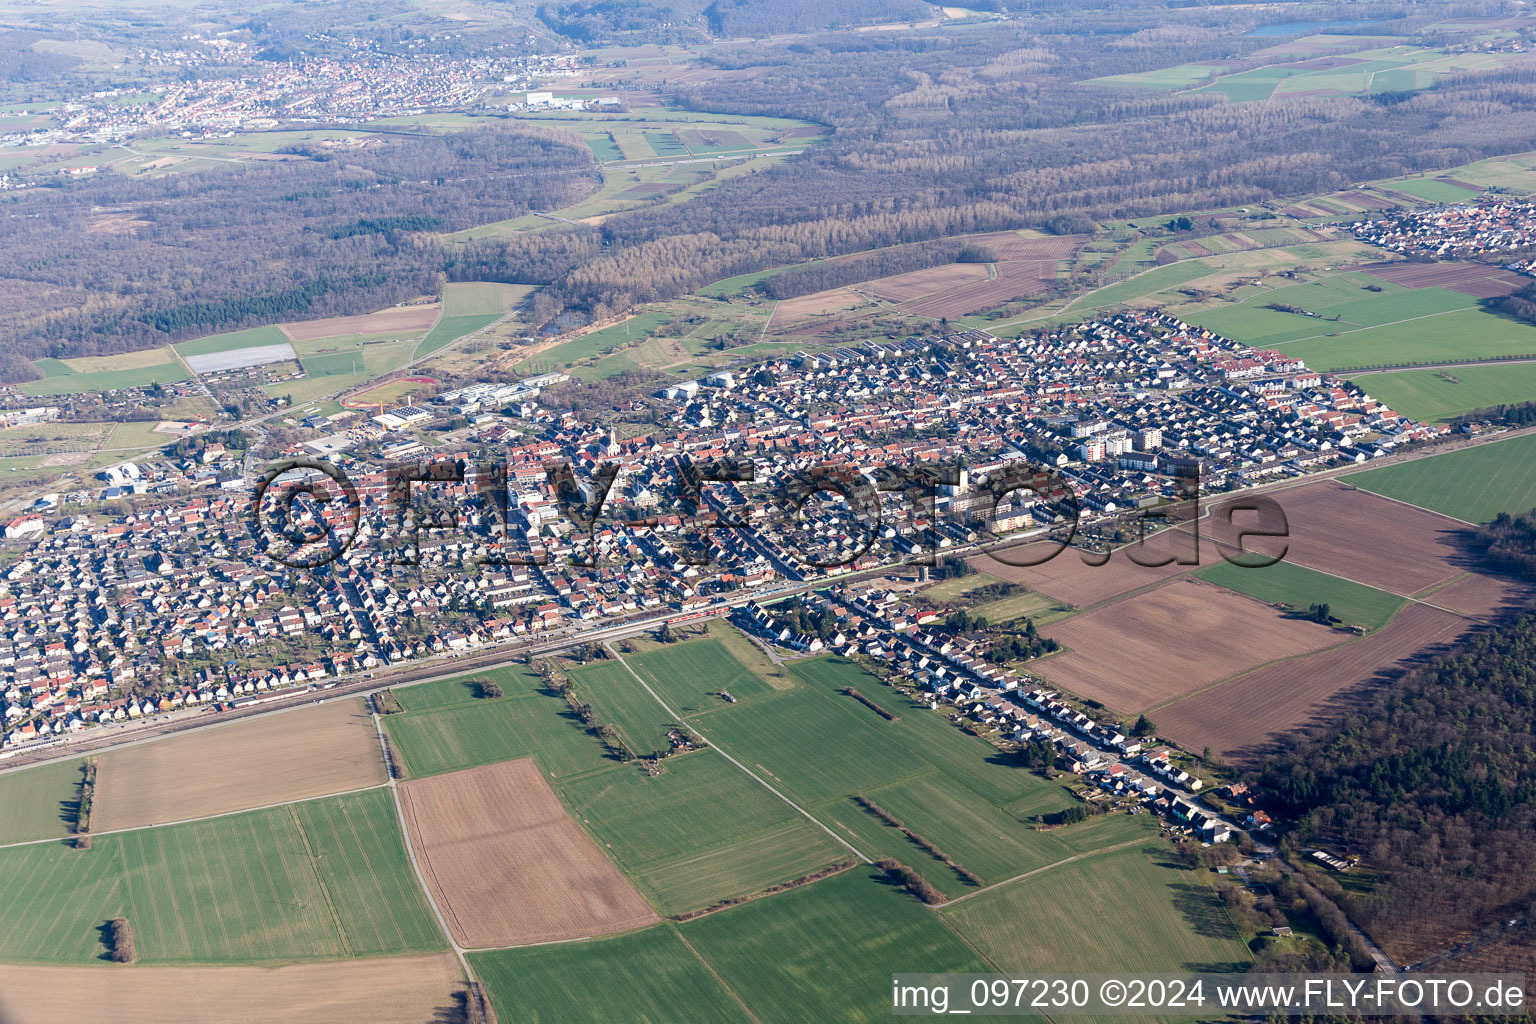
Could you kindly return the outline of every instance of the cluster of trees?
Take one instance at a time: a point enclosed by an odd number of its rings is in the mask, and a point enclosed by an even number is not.
[[[1530,323],[1536,323],[1536,284],[1530,284],[1494,303],[1496,309],[1505,314]]]
[[[1054,639],[1041,636],[1032,621],[1025,619],[1022,630],[1008,632],[994,639],[988,651],[988,660],[998,664],[1031,659],[1060,650],[1060,644]]]
[[[876,862],[876,866],[895,884],[902,887],[926,904],[935,905],[946,902],[947,898],[916,871],[896,860],[888,858]]]
[[[7,321],[9,344],[0,356],[0,380],[15,381],[37,376],[27,361],[40,357],[94,356],[156,345],[192,336],[268,323],[364,312],[414,296],[439,292],[449,262],[440,245],[422,229],[453,230],[578,200],[598,187],[589,151],[555,132],[487,128],[444,136],[396,134],[341,151],[317,144],[288,147],[289,160],[147,179],[111,174],[53,182],[7,196],[7,241],[0,254],[0,317]]]
[[[1502,404],[1497,406],[1477,409],[1462,416],[1459,421],[1465,423],[1491,422],[1513,427],[1523,427],[1536,423],[1536,401]]]
[[[1284,814],[1298,818],[1291,842],[1317,841],[1360,853],[1382,878],[1371,897],[1363,899],[1343,890],[1333,897],[1374,934],[1392,934],[1433,919],[1445,934],[1536,909],[1536,881],[1527,868],[1536,853],[1536,662],[1536,614],[1528,613],[1479,633],[1456,650],[1385,685],[1343,721],[1305,737],[1269,761],[1258,781]]]
[[[92,846],[91,827],[91,816],[93,807],[94,789],[97,776],[97,763],[92,759],[85,762],[82,768],[82,776],[75,814],[74,845],[76,849],[88,849]]]
[[[111,959],[117,963],[133,963],[136,957],[131,926],[126,918],[119,917],[110,921],[107,928]]]
[[[1502,512],[1493,521],[1475,531],[1474,543],[1481,552],[1485,562],[1492,568],[1536,576],[1536,509],[1512,517]]]
[[[193,436],[179,439],[165,449],[167,455],[173,458],[181,458],[202,453],[210,444],[222,444],[227,450],[242,451],[249,447],[249,438],[243,431],[236,429],[218,429],[203,432]]]
[[[882,277],[919,270],[954,262],[987,262],[985,247],[963,244],[957,241],[940,241],[878,251],[862,256],[808,264],[777,274],[762,281],[758,287],[768,297],[782,300]],[[962,260],[961,256],[982,257]]]

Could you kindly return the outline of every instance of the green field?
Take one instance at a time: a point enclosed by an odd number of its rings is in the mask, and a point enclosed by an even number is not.
[[[568,670],[579,699],[592,706],[599,721],[611,726],[618,732],[620,741],[634,753],[641,756],[668,749],[668,730],[680,724],[656,699],[641,686],[624,666],[615,659]]]
[[[1532,400],[1536,393],[1536,362],[1525,363],[1410,370],[1362,375],[1355,380],[1373,397],[1385,403],[1396,411],[1417,420],[1436,422],[1448,422],[1475,410]]]
[[[1351,485],[1473,523],[1487,522],[1501,512],[1513,515],[1536,507],[1536,436],[1524,435],[1472,448],[1348,475],[1342,479]]]
[[[411,358],[417,342],[412,340],[348,346],[338,350],[312,355],[301,355],[301,363],[307,375],[306,379],[280,382],[263,387],[269,394],[290,396],[300,403],[336,393],[405,365]]]
[[[941,910],[939,914],[1003,971],[1108,972],[1127,970],[1127,964],[1144,973],[1244,970],[1251,959],[1213,892],[1174,860],[1173,851],[1161,843],[1133,846],[1073,862]]]
[[[1477,197],[1478,192],[1445,182],[1426,178],[1384,183],[1386,188],[1405,193],[1432,203],[1453,203],[1464,202]]]
[[[1189,64],[1160,69],[1153,71],[1110,76],[1090,80],[1088,84],[1136,86],[1167,90],[1187,88],[1208,80],[1215,69],[1207,65]]]
[[[0,959],[12,962],[93,963],[102,953],[100,928],[114,916],[129,918],[140,961],[148,963],[271,963],[438,950],[445,945],[409,867],[389,792],[380,789],[185,824],[96,837],[93,848],[83,852],[55,843],[0,849],[0,876],[6,877],[12,895],[0,924]]]
[[[980,973],[990,968],[931,912],[904,891],[890,885],[874,871],[857,868],[826,880],[705,917],[681,927],[681,934],[763,1024],[800,1024],[807,1021],[865,1022],[889,1019],[892,973],[912,971]]]
[[[619,1021],[658,1024],[751,1024],[752,1019],[719,980],[681,939],[676,926],[668,924],[613,938],[471,954],[472,967],[487,989],[500,1020],[525,1024],[612,1024]]]
[[[288,337],[277,326],[265,326],[214,335],[177,343],[173,347],[183,357],[237,350],[242,348],[290,344]]]
[[[1405,603],[1404,599],[1380,590],[1285,561],[1260,568],[1245,568],[1223,561],[1195,572],[1196,576],[1230,590],[1273,604],[1285,604],[1304,612],[1313,603],[1328,603],[1333,616],[1345,625],[1360,625],[1373,631],[1388,623]]]
[[[519,365],[520,372],[545,372],[551,369],[563,369],[585,359],[600,356],[627,344],[640,341],[655,334],[674,319],[669,313],[650,311],[628,318],[622,323],[585,334],[562,343]]]
[[[505,696],[385,716],[383,721],[397,752],[403,759],[409,776],[419,777],[534,755],[546,773],[562,778],[601,766],[602,747],[574,716],[563,698],[542,691],[508,691]]]
[[[562,795],[577,817],[649,900],[665,915],[709,907],[723,898],[747,895],[852,857],[847,850],[757,782],[713,751],[705,750],[667,758],[662,775],[651,776],[631,766],[620,766],[558,785]]]
[[[501,315],[523,299],[532,290],[529,286],[490,282],[449,283],[445,286],[443,300],[443,319],[451,319],[462,316],[489,315]]]
[[[479,699],[474,682],[481,680],[496,682],[506,694],[530,692],[542,685],[538,675],[522,665],[505,665],[465,675],[397,688],[393,691],[401,706],[408,711],[418,711],[451,705],[474,702]]]
[[[94,393],[143,386],[156,383],[164,384],[188,380],[190,376],[179,363],[167,363],[129,369],[84,373],[78,372],[22,383],[16,386],[25,394],[35,396]]]
[[[1334,337],[1278,345],[1283,352],[1303,359],[1310,369],[1325,371],[1392,366],[1406,366],[1536,355],[1536,326],[1473,308],[1381,326],[1349,331]]]
[[[772,687],[731,653],[722,641],[714,638],[671,645],[654,651],[627,657],[626,661],[671,707],[686,716],[702,711],[731,709],[740,706],[729,704],[717,695],[722,689],[744,703],[752,697],[773,691]],[[631,677],[631,685],[639,689]]]
[[[479,330],[493,323],[504,314],[498,313],[449,316],[445,315],[418,344],[411,358],[418,359],[437,351],[464,336]]]
[[[69,761],[0,775],[0,844],[5,844],[61,837],[72,833],[74,806],[82,778],[81,761]]]

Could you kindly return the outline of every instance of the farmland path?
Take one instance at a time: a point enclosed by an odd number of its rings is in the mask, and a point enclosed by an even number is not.
[[[731,755],[706,735],[695,723],[689,722],[688,727],[710,743],[717,753],[757,782],[783,802],[820,828],[824,832],[867,864],[873,863],[871,858],[839,836],[834,831]],[[604,642],[610,653],[643,688],[678,722],[683,722],[684,718],[679,712],[671,708],[633,669],[610,643]]]
[[[1080,860],[1147,843],[1159,839],[1158,835],[1150,835],[1095,850],[1077,854],[992,884],[939,904],[932,905],[930,909],[941,910],[1016,882]]]

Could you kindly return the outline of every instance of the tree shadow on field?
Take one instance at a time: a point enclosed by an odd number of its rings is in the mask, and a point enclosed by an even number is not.
[[[77,797],[72,799],[64,799],[59,802],[59,820],[73,830],[78,826],[81,802]]]
[[[97,927],[98,941],[103,949],[95,959],[108,962],[113,962],[113,946],[114,942],[112,922],[108,920]]]
[[[468,1024],[470,1018],[467,993],[461,990],[453,993],[451,997],[451,1005],[435,1007],[432,1017],[425,1024]]]
[[[1173,895],[1173,905],[1196,934],[1213,939],[1233,938],[1233,930],[1224,910],[1210,890],[1198,884],[1181,882],[1171,884],[1169,888]]]

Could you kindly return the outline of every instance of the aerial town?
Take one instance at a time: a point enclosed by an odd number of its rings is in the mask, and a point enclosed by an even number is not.
[[[739,603],[752,593],[826,581],[1075,520],[1086,528],[1118,514],[1181,498],[1191,475],[1210,493],[1370,460],[1451,430],[1401,417],[1351,384],[1310,371],[1296,358],[1236,344],[1162,313],[1130,313],[1007,341],[978,330],[793,356],[670,386],[652,397],[644,415],[676,427],[664,436],[625,439],[539,402],[566,379],[555,373],[504,385],[476,384],[364,418],[355,410],[304,422],[314,435],[272,457],[326,457],[355,485],[357,508],[289,501],[288,514],[336,556],[313,569],[273,563],[252,524],[250,452],[212,440],[194,453],[110,466],[99,474],[100,491],[47,495],[5,527],[6,538],[21,546],[0,576],[6,745],[29,744],[112,721],[305,689],[353,672],[543,635],[574,635],[639,614],[692,613]],[[835,502],[783,511],[778,486],[815,469],[860,482],[886,466],[955,467],[925,505],[881,491],[879,528]],[[727,458],[751,460],[753,479],[708,483],[691,502],[680,486],[678,465]],[[409,533],[390,472],[405,460],[455,469],[415,485]],[[1052,470],[1051,484],[995,493],[1010,466]],[[98,501],[140,496],[161,500],[118,517],[83,510]],[[465,423],[432,449],[408,429],[447,419]],[[507,481],[504,510],[484,498],[499,460]],[[423,528],[426,506],[440,506],[456,524],[450,529]],[[582,503],[565,496],[552,466],[568,469]],[[10,418],[57,416],[56,407],[7,410]],[[350,514],[355,535],[339,552],[334,537]],[[599,470],[617,465],[604,491]]]

